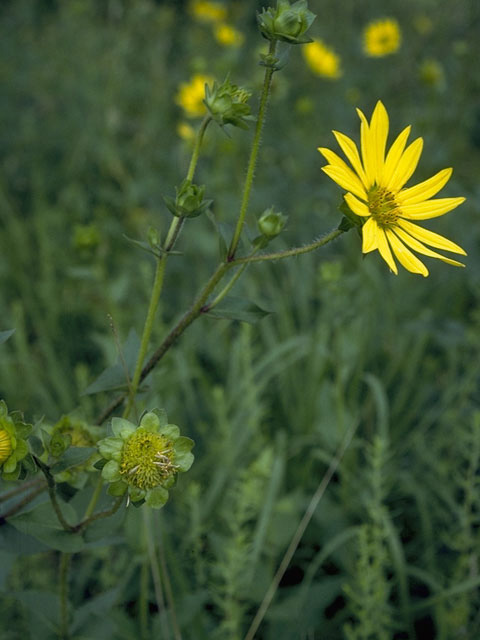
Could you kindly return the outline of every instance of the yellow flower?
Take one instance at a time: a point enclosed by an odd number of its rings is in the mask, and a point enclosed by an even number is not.
[[[320,40],[316,39],[302,48],[302,52],[306,62],[311,71],[317,75],[334,79],[339,78],[342,74],[340,58],[332,49],[327,46]]]
[[[221,3],[213,2],[206,0],[192,0],[189,7],[192,15],[198,20],[202,22],[222,22],[227,17],[227,10]]]
[[[373,57],[382,57],[394,53],[399,49],[401,42],[401,34],[398,22],[393,19],[388,18],[380,20],[374,21],[368,24],[364,31],[364,50],[367,55]]]
[[[232,26],[226,23],[220,23],[214,27],[214,35],[218,43],[226,47],[239,47],[243,44],[244,40],[244,35],[240,31],[236,29]]]
[[[204,115],[206,112],[206,108],[204,103],[205,93],[205,84],[213,83],[213,78],[209,76],[201,74],[195,74],[191,79],[189,83],[182,83],[180,86],[175,99],[176,103],[183,108],[187,117],[192,117],[192,118]]]
[[[392,253],[407,270],[427,277],[428,269],[409,249],[424,255],[437,258],[449,264],[460,266],[465,266],[428,248],[432,247],[464,255],[465,251],[453,242],[438,234],[419,226],[414,222],[440,216],[455,208],[465,201],[463,197],[431,199],[448,181],[452,173],[452,168],[445,168],[429,179],[409,188],[404,188],[406,183],[415,171],[422,151],[423,140],[419,137],[406,147],[411,127],[407,127],[399,134],[385,155],[389,125],[388,114],[382,102],[378,101],[369,124],[363,113],[357,109],[361,122],[360,134],[361,140],[361,157],[354,141],[341,133],[333,131],[339,145],[352,166],[353,170],[336,153],[324,148],[318,149],[329,163],[322,170],[347,192],[344,197],[349,209],[362,219],[363,252],[367,253],[377,249],[392,271],[397,275],[397,266]]]
[[[5,429],[0,429],[0,465],[2,465],[9,457],[13,450],[11,434]]]

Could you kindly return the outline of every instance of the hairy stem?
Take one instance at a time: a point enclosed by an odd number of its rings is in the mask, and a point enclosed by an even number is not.
[[[240,210],[235,230],[228,253],[228,261],[233,260],[242,232],[248,207],[255,171],[261,139],[261,135],[265,119],[266,110],[271,86],[272,77],[275,70],[274,66],[268,66],[265,71],[264,80],[259,109],[253,141],[249,159],[247,169]],[[274,55],[276,48],[276,40],[270,42],[269,54]]]
[[[194,305],[187,311],[173,328],[142,369],[140,377],[140,382],[144,380],[187,327],[200,315],[208,311],[213,306],[204,304],[224,275],[230,268],[255,262],[271,261],[308,253],[324,246],[344,233],[341,229],[335,229],[323,237],[307,245],[272,253],[247,256],[243,258],[237,258],[230,262],[220,264],[200,293]],[[122,394],[113,400],[97,418],[97,424],[102,424],[124,401],[126,394]],[[230,287],[232,282],[226,285],[227,289],[226,294]],[[215,299],[215,305],[220,301]]]
[[[296,247],[282,251],[252,256],[247,256],[243,258],[237,258],[230,263],[230,266],[234,266],[256,262],[260,262],[276,260],[300,255],[308,253],[317,249],[327,244],[344,233],[344,231],[340,229],[335,229],[317,240],[302,247]]]
[[[155,317],[163,286],[166,264],[168,253],[173,247],[181,231],[184,221],[183,217],[175,217],[172,221],[163,246],[164,252],[161,257],[157,259],[157,263],[154,282],[152,289],[149,305],[142,335],[140,347],[132,380],[129,391],[127,403],[123,413],[124,418],[128,417],[133,407],[141,378],[142,368],[147,352],[153,327]],[[186,180],[191,182],[194,176],[200,153],[201,146],[206,129],[212,118],[208,114],[202,122],[196,137],[191,159],[187,173]]]

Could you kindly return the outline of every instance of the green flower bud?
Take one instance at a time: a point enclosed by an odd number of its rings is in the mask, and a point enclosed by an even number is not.
[[[204,200],[205,186],[199,186],[194,184],[188,180],[184,180],[176,190],[176,198],[174,199],[164,195],[164,200],[168,208],[173,215],[180,217],[192,218],[200,215],[210,207],[212,200]]]
[[[31,426],[24,423],[20,416],[16,412],[9,414],[7,406],[5,402],[1,399],[0,404],[0,472],[4,480],[16,480],[20,474],[21,468],[21,461],[28,455],[29,451],[25,438],[30,434]]]
[[[257,222],[260,233],[270,239],[274,238],[281,233],[286,224],[288,217],[281,213],[274,211],[273,206],[264,212]]]
[[[302,44],[312,41],[304,35],[316,17],[308,8],[307,0],[299,0],[291,6],[289,0],[278,0],[276,8],[263,9],[262,13],[257,15],[260,30],[263,36],[269,40],[280,40],[292,44]]]
[[[126,420],[117,418],[112,420],[113,437],[105,438],[98,443],[99,452],[108,461],[102,469],[102,477],[110,484],[109,493],[113,495],[122,495],[127,491],[132,502],[145,500],[146,504],[154,508],[161,508],[168,499],[168,489],[174,485],[178,473],[188,471],[194,459],[191,450],[194,444],[191,439],[181,436],[177,425],[168,424],[165,412],[155,410],[144,415],[138,427]]]
[[[102,429],[93,425],[74,415],[64,415],[52,426],[43,426],[44,432],[50,435],[47,449],[52,457],[59,458],[71,447],[77,448],[82,447],[86,450],[94,447],[102,434]],[[91,455],[81,462],[61,471],[54,472],[55,482],[65,482],[78,489],[83,488],[87,481],[90,473],[98,472],[94,464],[102,458],[95,450]]]
[[[206,85],[205,103],[211,115],[223,128],[227,123],[244,129],[248,128],[247,121],[252,120],[250,107],[247,103],[251,95],[247,90],[230,83],[227,77],[222,84],[214,83],[212,88]]]

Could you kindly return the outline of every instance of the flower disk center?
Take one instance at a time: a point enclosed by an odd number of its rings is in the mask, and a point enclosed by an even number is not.
[[[8,432],[4,429],[0,429],[0,464],[4,464],[2,463],[5,462],[12,452],[12,443],[11,438]]]
[[[376,185],[371,188],[368,194],[368,207],[371,214],[378,224],[389,225],[395,223],[400,215],[400,211],[395,201],[394,195],[386,189]]]
[[[127,483],[144,490],[148,490],[163,484],[166,480],[177,472],[178,468],[173,462],[174,454],[172,443],[164,436],[139,428],[127,441],[124,446],[120,467],[120,472]]]

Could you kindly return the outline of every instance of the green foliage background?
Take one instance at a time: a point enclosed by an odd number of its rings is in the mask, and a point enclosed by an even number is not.
[[[369,114],[378,98],[386,104],[394,133],[408,124],[426,140],[417,181],[451,165],[455,170],[444,195],[468,197],[458,211],[437,220],[434,229],[457,241],[469,254],[465,271],[431,263],[428,280],[403,272],[394,278],[377,254],[362,259],[359,240],[353,231],[325,250],[292,260],[250,267],[236,290],[275,312],[254,326],[204,317],[194,324],[151,376],[140,406],[165,406],[170,418],[196,441],[196,461],[153,522],[173,591],[178,620],[186,639],[243,637],[309,500],[348,429],[357,424],[356,436],[310,525],[256,637],[267,639],[445,639],[480,637],[479,511],[480,429],[479,395],[480,329],[479,231],[480,173],[480,5],[474,0],[391,0],[387,13],[399,21],[404,39],[399,53],[376,61],[362,56],[362,26],[387,12],[383,1],[312,0],[310,7],[318,16],[311,31],[341,54],[344,74],[337,82],[314,77],[295,47],[284,70],[276,74],[250,211],[256,215],[272,204],[290,216],[278,249],[308,241],[339,224],[340,192],[320,170],[323,163],[315,147],[333,145],[332,128],[358,138],[357,105]],[[190,147],[175,132],[183,117],[173,99],[179,85],[198,70],[245,85],[258,94],[263,72],[256,62],[263,43],[255,27],[255,12],[262,4],[247,0],[227,2],[230,18],[247,38],[241,49],[223,49],[213,38],[210,26],[193,21],[182,3],[141,0],[10,0],[0,5],[0,296],[1,330],[17,328],[12,338],[0,347],[0,396],[30,419],[54,421],[74,408],[90,420],[109,402],[109,394],[83,395],[84,390],[116,357],[116,339],[123,344],[131,327],[141,331],[153,275],[154,262],[122,237],[143,238],[151,224],[166,231],[171,220],[162,200],[185,175]],[[130,508],[124,525],[72,558],[73,638],[138,638],[139,592],[147,556],[140,512]],[[0,528],[1,640],[55,638],[58,610],[56,553],[4,523]],[[218,260],[218,241],[206,216],[187,222],[179,247],[185,256],[170,258],[153,346],[187,306]],[[198,172],[220,221],[234,224],[252,132],[232,131],[229,136],[211,126]],[[419,72],[423,60],[433,58],[443,66],[445,79],[439,86],[426,86]],[[157,611],[152,585],[148,586],[150,637],[161,637],[165,616]],[[418,31],[426,17],[432,26],[427,34]]]

